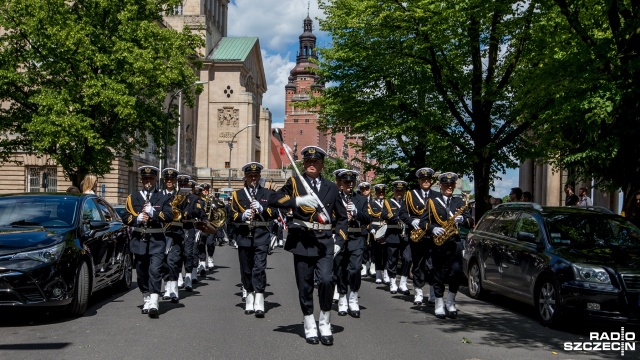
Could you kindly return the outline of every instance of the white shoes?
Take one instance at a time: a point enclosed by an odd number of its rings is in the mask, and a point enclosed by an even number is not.
[[[437,318],[444,319],[446,316],[444,305],[444,301],[443,298],[436,298],[435,301],[435,315]]]
[[[457,318],[457,309],[455,305],[455,301],[456,293],[449,292],[447,296],[447,299],[445,305],[447,315],[451,318]]]
[[[347,295],[343,294],[339,296],[338,307],[338,314],[339,316],[343,316],[347,315],[348,308],[348,304]]]
[[[383,283],[383,279],[382,270],[376,270],[375,274],[376,278],[375,283],[377,284],[381,284]]]
[[[149,302],[148,313],[149,317],[157,317],[159,313],[159,294],[155,293],[154,294],[150,294],[150,298]]]
[[[178,285],[177,281],[169,281],[168,284],[170,284],[169,296],[172,302],[177,303],[179,300],[179,295]]]
[[[262,293],[255,293],[255,302],[254,304],[255,316],[259,318],[263,318],[264,316],[264,294]]]
[[[376,270],[375,263],[372,262],[369,269],[369,275],[372,277],[376,275]]]
[[[244,286],[241,287],[242,291],[242,301],[245,302],[246,300],[247,295],[247,291],[244,287]]]
[[[254,293],[252,292],[248,293],[246,298],[245,305],[245,314],[248,315],[253,314],[255,311],[255,302]]]
[[[316,344],[318,344],[319,340],[318,339],[318,333],[314,316],[312,315],[305,315],[304,318],[304,326],[305,336],[307,343]]]
[[[142,314],[148,314],[148,312],[150,304],[150,295],[144,295],[143,298],[143,303]]]
[[[349,315],[350,315],[355,318],[359,318],[360,316],[360,312],[358,300],[358,293],[356,292],[351,291],[349,294],[348,303],[349,311],[348,309]]]
[[[164,286],[165,290],[165,291],[162,297],[163,300],[168,300],[170,299],[171,281],[166,281]]]
[[[390,282],[390,293],[392,294],[396,294],[398,290],[397,283],[396,285],[396,280],[394,277]]]
[[[410,293],[407,286],[407,276],[401,276],[400,281],[398,288],[398,292],[404,295],[409,295]]]
[[[422,288],[415,288],[414,291],[415,289],[414,305],[418,305],[416,306],[422,305],[423,301],[423,292]]]
[[[337,284],[335,287],[334,285],[334,289],[333,302],[336,303],[337,303],[340,297],[340,295],[337,288]]]
[[[212,256],[208,256],[207,259],[207,267],[209,270],[213,270],[215,266],[214,263],[213,258]]]
[[[390,283],[390,279],[386,269],[385,269],[383,273],[383,281],[385,284],[389,284]]]
[[[206,276],[206,262],[204,261],[199,261],[199,264],[197,269],[197,273],[202,277]]]
[[[367,269],[365,264],[364,264],[362,265],[361,266],[361,271],[360,275],[362,276],[366,276],[367,274]]]
[[[177,283],[178,287],[178,288],[182,288],[184,285],[184,283],[182,273],[180,273],[178,277]]]
[[[191,274],[191,280],[193,284],[198,283],[198,277],[197,269],[195,268],[193,268]]]
[[[330,320],[331,311],[320,311],[318,326],[319,331],[320,335],[320,342],[324,345],[333,345],[333,339]]]

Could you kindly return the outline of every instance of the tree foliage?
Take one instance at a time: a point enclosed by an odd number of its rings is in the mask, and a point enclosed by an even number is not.
[[[330,47],[321,50],[320,72],[325,81],[337,84],[327,88],[319,100],[323,124],[327,128],[348,128],[351,133],[366,134],[362,149],[381,164],[376,172],[389,180],[397,178],[412,180],[416,169],[427,165],[439,171],[453,171],[472,176],[478,200],[475,213],[480,217],[487,208],[486,202],[492,181],[509,167],[517,167],[517,159],[530,153],[529,137],[522,136],[536,120],[517,107],[522,81],[522,67],[540,46],[537,37],[544,35],[533,31],[533,26],[541,15],[536,1],[438,0],[333,0],[319,2],[327,17],[319,22],[322,29],[329,32],[333,42]]]
[[[0,26],[5,30],[0,35],[0,100],[10,105],[0,109],[0,130],[8,135],[0,139],[0,158],[6,162],[16,150],[51,156],[64,170],[65,174],[77,185],[85,174],[90,172],[102,175],[110,171],[111,162],[119,156],[129,160],[148,146],[151,139],[161,149],[165,144],[166,128],[173,129],[178,125],[177,117],[170,114],[177,111],[176,106],[164,106],[168,94],[190,86],[197,80],[194,70],[200,66],[196,50],[204,44],[203,39],[186,29],[179,31],[166,28],[162,23],[163,10],[179,4],[179,0],[80,0],[76,1],[52,0],[3,0],[0,6]],[[193,104],[194,94],[185,90],[184,97],[188,104]],[[169,143],[174,143],[173,134],[169,132]]]
[[[531,80],[526,86],[531,96],[523,105],[540,114],[544,126],[538,134],[538,148],[543,150],[543,158],[569,171],[573,180],[595,180],[597,186],[611,189],[622,188],[627,198],[640,188],[640,109],[640,7],[638,1],[570,0],[549,0],[544,7],[548,49],[531,68]]]

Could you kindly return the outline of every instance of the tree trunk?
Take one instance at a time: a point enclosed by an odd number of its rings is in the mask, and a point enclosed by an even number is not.
[[[475,200],[476,198],[475,207],[475,218],[476,222],[490,209],[488,200],[489,196],[489,187],[491,175],[491,164],[493,159],[487,158],[481,158],[473,165]]]

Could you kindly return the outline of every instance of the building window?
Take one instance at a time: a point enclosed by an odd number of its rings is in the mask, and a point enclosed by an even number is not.
[[[298,119],[294,119],[293,121],[294,123],[298,123]]]
[[[28,177],[27,188],[27,192],[57,192],[57,167],[28,167],[27,170]]]
[[[310,119],[305,119],[305,123],[309,123],[310,121]]]
[[[230,168],[230,163],[227,161],[225,161],[225,168]]]

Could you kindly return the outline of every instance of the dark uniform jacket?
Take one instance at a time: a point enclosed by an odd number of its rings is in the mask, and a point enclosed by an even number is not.
[[[301,178],[297,176],[289,178],[283,187],[269,197],[269,206],[287,209],[291,208],[293,215],[292,220],[288,225],[289,233],[285,245],[285,249],[297,255],[308,256],[317,256],[334,255],[334,241],[331,229],[325,230],[313,230],[294,223],[293,220],[318,223],[318,214],[323,210],[306,207],[297,207],[294,198],[308,194],[300,181],[307,181],[305,176]],[[342,248],[348,238],[346,209],[339,196],[339,190],[336,184],[321,177],[318,197],[325,207],[331,217],[331,223],[335,228],[335,243]]]
[[[384,199],[380,200],[372,197],[369,201],[369,210],[371,217],[371,223],[369,227],[369,231],[377,231],[380,227],[382,223],[383,219],[381,219],[383,206],[384,206]],[[375,239],[373,234],[369,234],[371,239],[373,242]],[[381,200],[382,204],[379,203]]]
[[[356,215],[348,224],[348,240],[346,244],[348,250],[363,249],[365,246],[365,241],[368,235],[368,229],[371,222],[371,215],[369,212],[369,205],[368,198],[358,194],[353,194],[351,197],[351,201],[355,206],[357,211]]]
[[[465,205],[465,201],[461,198],[452,196],[449,205],[446,207],[446,202],[441,194],[439,192],[437,197],[430,199],[429,198],[427,211],[424,212],[421,218],[421,228],[427,228],[427,235],[431,236],[434,228],[439,227],[443,227],[444,223],[452,217],[461,208]],[[460,225],[468,228],[472,228],[474,222],[468,211],[464,211],[461,215],[465,218]],[[451,238],[454,240],[459,240],[459,236],[456,235]]]
[[[232,211],[231,220],[236,227],[236,241],[238,245],[244,247],[270,245],[270,229],[273,222],[271,221],[276,215],[276,211],[268,206],[269,198],[273,191],[260,186],[253,196],[259,202],[263,209],[262,212],[253,214],[252,220],[242,220],[243,214],[247,209],[251,209],[251,191],[248,187],[232,192],[232,203],[231,207]]]
[[[149,200],[154,209],[153,215],[146,224],[146,228],[152,233],[143,233],[144,225],[137,222],[137,217],[143,210],[146,200],[141,191],[136,192],[128,196],[126,203],[126,213],[123,219],[124,223],[132,227],[130,246],[131,252],[138,255],[164,253],[166,246],[166,241],[163,229],[164,226],[172,221],[173,215],[169,198],[159,191],[154,189],[151,192]]]
[[[428,199],[432,199],[442,195],[438,192],[430,189],[426,200],[422,198],[422,189],[414,189],[406,193],[403,206],[399,214],[400,219],[405,223],[409,231],[413,229],[412,225],[412,221],[416,219],[420,220],[427,207]],[[430,232],[427,232],[426,236],[431,236]],[[421,228],[424,228],[422,221],[421,223]]]
[[[389,200],[384,200],[384,204],[381,215],[381,219],[385,220],[388,227],[386,234],[386,243],[393,244],[399,244],[403,241],[407,241],[407,238],[402,236],[403,231],[403,227],[407,227],[400,218],[400,213],[404,206],[404,200],[391,199]]]
[[[166,234],[171,236],[174,241],[179,241],[184,239],[183,223],[174,218],[172,222],[167,225],[165,232]],[[182,214],[185,210],[187,202],[186,201],[186,196],[180,194],[180,199],[177,200],[176,199],[177,194],[175,190],[172,192],[168,192],[166,189],[162,191],[164,195],[168,197],[169,204],[172,204],[172,212],[173,210],[173,203],[175,199],[176,200],[177,210]]]
[[[182,217],[182,220],[184,224],[184,229],[190,229],[194,228],[194,221],[199,220],[206,220],[206,213],[204,209],[204,201],[199,197],[201,196],[191,193],[187,197],[183,203],[184,205]]]

